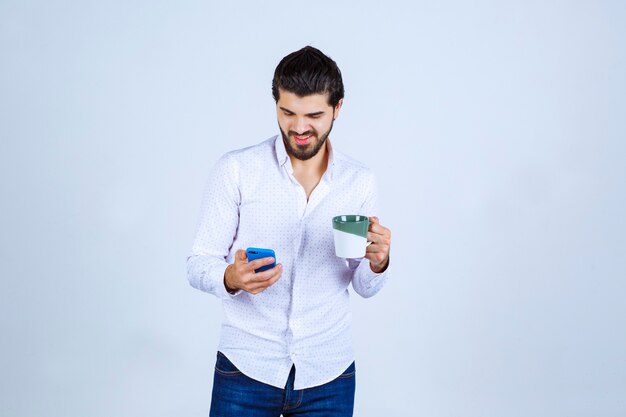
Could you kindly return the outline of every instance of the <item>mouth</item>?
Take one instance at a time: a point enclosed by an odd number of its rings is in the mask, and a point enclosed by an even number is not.
[[[293,136],[295,140],[296,144],[300,145],[304,145],[308,144],[313,137],[313,135],[311,134],[309,135],[305,135],[301,136],[295,135]]]

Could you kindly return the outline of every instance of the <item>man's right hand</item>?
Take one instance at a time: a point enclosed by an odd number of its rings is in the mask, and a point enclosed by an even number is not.
[[[258,259],[248,262],[245,250],[238,250],[235,254],[235,261],[226,268],[224,276],[224,285],[228,292],[233,292],[240,289],[252,294],[256,295],[275,283],[282,276],[282,264],[277,264],[274,268],[257,273],[254,271],[260,267],[274,263],[274,259],[270,257],[266,258]]]

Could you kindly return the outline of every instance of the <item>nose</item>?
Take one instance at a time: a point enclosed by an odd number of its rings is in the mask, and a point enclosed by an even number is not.
[[[306,118],[302,117],[298,117],[295,121],[294,128],[295,132],[299,135],[305,133],[308,129],[309,127]]]

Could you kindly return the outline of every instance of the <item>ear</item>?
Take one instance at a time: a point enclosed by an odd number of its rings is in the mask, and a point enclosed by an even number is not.
[[[337,116],[338,118],[339,111],[341,107],[343,102],[343,98],[339,100],[337,104],[334,108],[333,110],[334,114],[334,119],[332,120],[336,120]]]

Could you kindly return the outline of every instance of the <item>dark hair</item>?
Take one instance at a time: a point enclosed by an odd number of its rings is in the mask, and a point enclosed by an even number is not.
[[[340,71],[336,63],[329,57],[325,55],[319,50],[311,46],[307,46],[284,57],[276,67],[272,83],[272,93],[276,102],[279,98],[279,87],[300,97],[314,94],[330,93],[328,102],[333,108],[344,96],[344,88]]]

